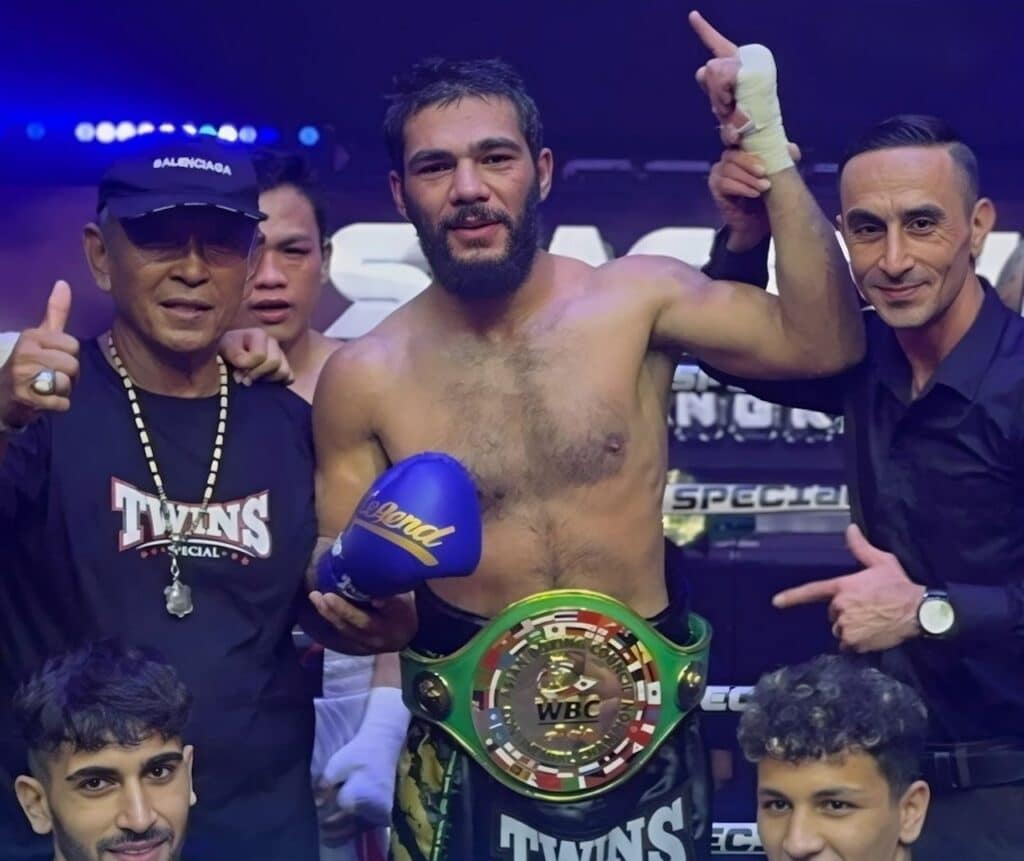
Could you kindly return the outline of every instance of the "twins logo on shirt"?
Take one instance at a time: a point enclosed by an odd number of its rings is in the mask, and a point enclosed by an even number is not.
[[[646,813],[619,824],[602,834],[580,841],[569,840],[543,832],[503,812],[499,812],[498,829],[493,835],[491,857],[519,861],[548,861],[552,859],[572,859],[576,861],[686,861],[691,858],[684,842],[687,838],[682,799],[677,798]]]
[[[237,500],[209,503],[205,517],[200,517],[201,504],[169,501],[169,524],[163,514],[159,497],[155,494],[144,492],[129,483],[114,477],[111,484],[112,511],[121,512],[121,528],[119,534],[119,551],[138,549],[143,556],[164,551],[171,542],[170,535],[190,532],[187,543],[182,549],[182,555],[205,558],[233,558],[246,565],[251,558],[268,558],[272,551],[269,523],[269,491],[265,490]]]

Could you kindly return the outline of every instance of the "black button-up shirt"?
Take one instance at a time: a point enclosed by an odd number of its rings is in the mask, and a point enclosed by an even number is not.
[[[846,456],[854,518],[872,544],[894,554],[915,583],[948,590],[957,620],[953,635],[944,639],[915,638],[882,655],[882,668],[918,687],[930,709],[933,742],[966,741],[1009,736],[1024,740],[1024,319],[1004,306],[986,282],[983,303],[970,329],[938,367],[926,389],[913,399],[911,368],[892,330],[871,310],[865,310],[867,353],[861,363],[839,376],[816,380],[772,382],[742,380],[708,369],[717,377],[767,400],[844,416]],[[721,241],[707,270],[717,277],[737,277],[737,260],[723,260]],[[763,271],[752,259],[746,273]]]

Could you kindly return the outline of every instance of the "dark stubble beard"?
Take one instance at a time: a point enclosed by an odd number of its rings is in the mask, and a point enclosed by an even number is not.
[[[495,299],[511,295],[525,282],[530,273],[538,249],[539,235],[538,210],[540,199],[539,183],[535,181],[531,187],[518,220],[514,220],[505,212],[491,208],[482,203],[467,204],[437,224],[431,224],[425,214],[407,196],[406,205],[409,218],[417,231],[419,242],[437,283],[448,292],[465,300]],[[471,221],[498,222],[506,227],[508,235],[505,253],[498,257],[462,260],[453,255],[448,243],[448,234],[451,229],[463,226]]]
[[[55,843],[66,861],[92,861],[102,857],[104,852],[114,850],[127,843],[145,841],[164,838],[173,841],[173,836],[169,830],[158,828],[151,828],[142,834],[135,834],[131,832],[123,832],[120,838],[101,840],[97,846],[94,854],[89,852],[86,846],[73,837],[60,821],[54,816],[52,821]],[[178,861],[180,854],[180,849],[170,855],[170,861]]]
[[[94,855],[81,843],[71,836],[58,820],[54,817],[52,821],[55,842],[63,857],[67,861],[92,861],[100,856],[99,850]]]

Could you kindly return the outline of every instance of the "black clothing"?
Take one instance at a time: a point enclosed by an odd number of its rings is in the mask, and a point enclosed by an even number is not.
[[[313,457],[309,405],[281,386],[231,386],[223,455],[207,524],[191,537],[181,564],[181,579],[192,588],[195,612],[180,620],[165,612],[163,589],[170,582],[167,530],[122,382],[94,341],[83,344],[80,375],[69,412],[46,414],[24,432],[11,437],[0,470],[0,742],[0,792],[8,797],[0,807],[0,845],[16,859],[12,845],[36,846],[19,809],[11,806],[13,775],[23,768],[23,752],[11,727],[10,698],[14,688],[46,658],[94,638],[110,636],[153,648],[177,668],[196,700],[185,741],[195,745],[195,787],[199,799],[189,820],[188,859],[316,859],[317,836],[309,773],[313,728],[312,703],[303,685],[291,638],[298,600],[304,600],[304,574],[316,535],[313,495]],[[218,398],[181,399],[138,391],[140,406],[169,499],[198,508],[209,467],[218,414]],[[185,515],[185,507],[172,503],[172,520]]]

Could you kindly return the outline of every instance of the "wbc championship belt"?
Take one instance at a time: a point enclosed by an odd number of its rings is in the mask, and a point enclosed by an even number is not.
[[[640,768],[685,715],[700,702],[705,687],[711,627],[701,616],[689,614],[690,643],[682,646],[668,640],[625,604],[608,596],[588,590],[561,590],[539,593],[509,605],[460,650],[435,660],[408,649],[401,654],[403,699],[413,714],[441,726],[492,777],[523,795],[547,801],[570,802],[601,794],[627,779]]]

